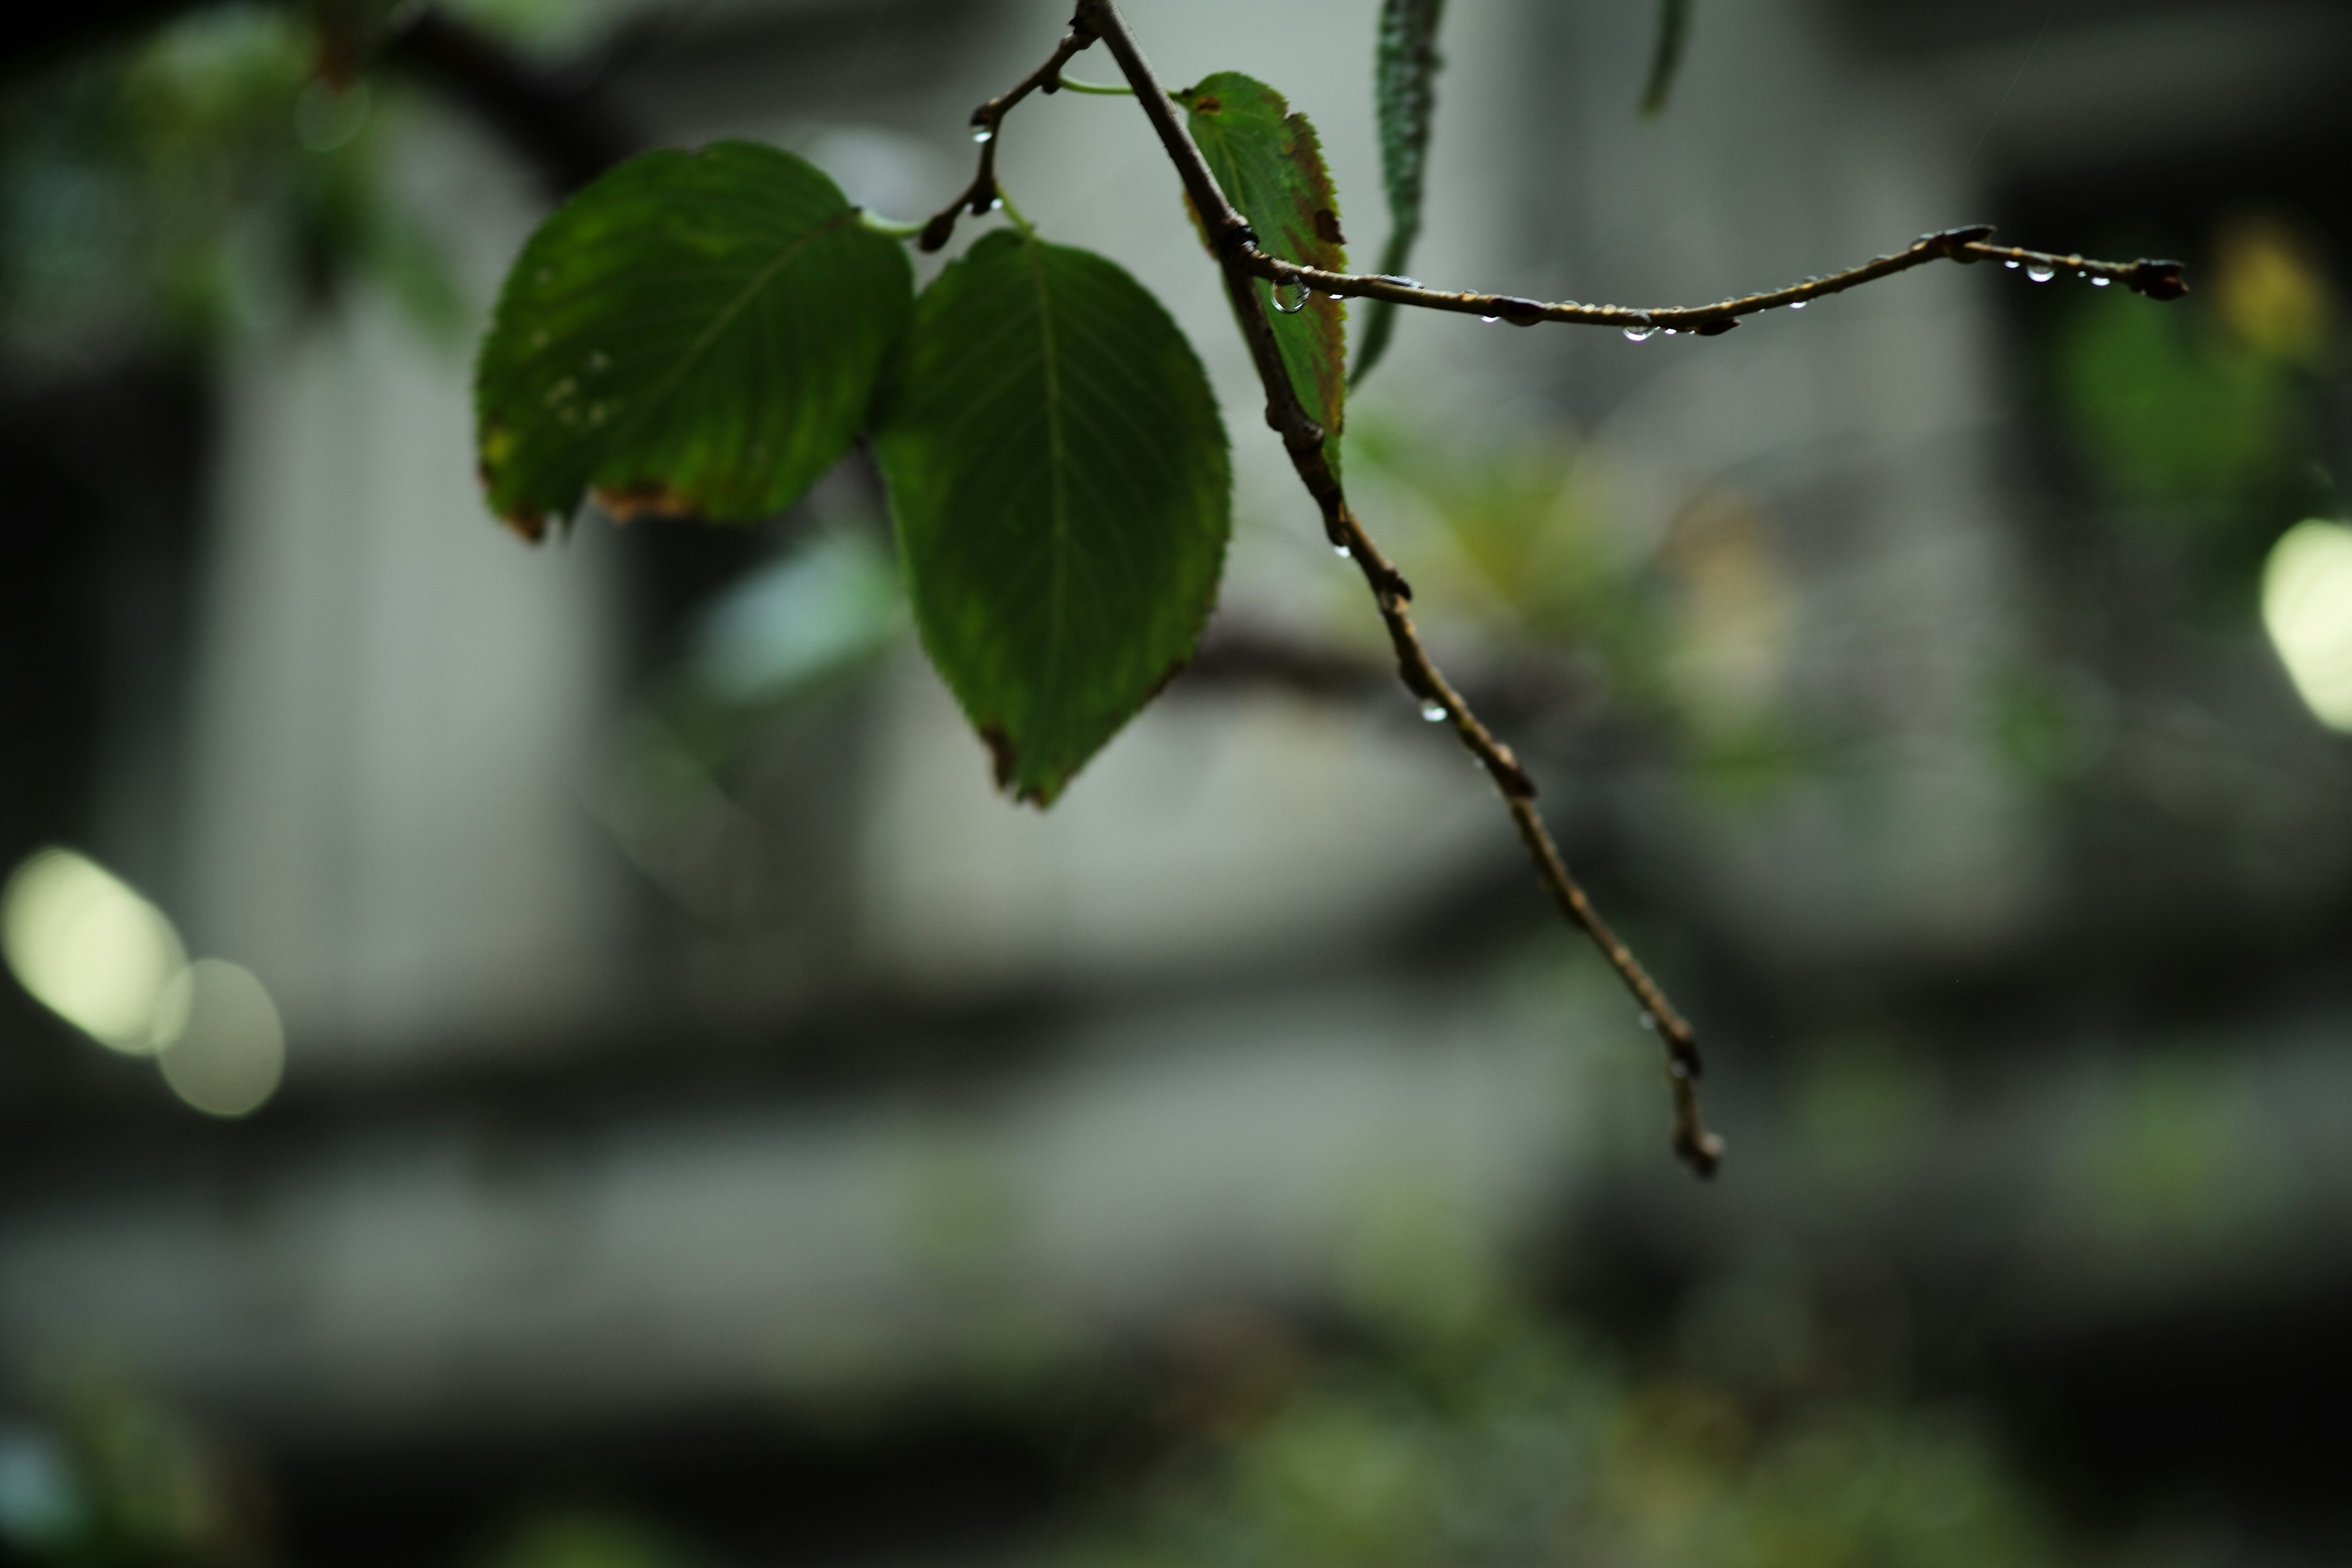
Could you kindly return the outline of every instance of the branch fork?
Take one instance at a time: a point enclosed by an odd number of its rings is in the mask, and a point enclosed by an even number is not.
[[[1364,529],[1324,452],[1327,434],[1303,405],[1280,357],[1257,281],[1529,325],[1549,321],[1712,336],[1734,330],[1745,317],[1784,306],[1794,307],[1932,262],[1998,260],[2043,278],[2063,273],[2125,286],[2155,300],[2178,299],[2188,291],[2180,263],[2151,259],[2117,263],[1992,245],[1990,226],[1971,226],[1927,234],[1901,251],[1780,289],[1698,306],[1641,308],[1430,289],[1409,279],[1326,271],[1271,256],[1221,189],[1171,97],[1155,77],[1114,0],[1078,0],[1068,31],[1047,61],[1013,89],[975,109],[971,121],[981,144],[980,165],[971,186],[925,225],[919,243],[928,252],[946,245],[961,213],[983,215],[1000,200],[994,170],[998,131],[1007,112],[1034,91],[1055,92],[1066,61],[1098,40],[1108,47],[1173,165],[1208,236],[1266,398],[1265,423],[1280,436],[1300,480],[1319,507],[1328,539],[1355,561],[1391,637],[1402,683],[1452,731],[1493,779],[1542,883],[1569,921],[1591,938],[1660,1037],[1673,1107],[1672,1142],[1678,1157],[1702,1178],[1716,1173],[1726,1146],[1705,1124],[1696,1089],[1704,1067],[1695,1031],[1625,944],[1604,921],[1571,872],[1535,804],[1538,789],[1508,745],[1494,735],[1432,660],[1411,616],[1412,587]]]

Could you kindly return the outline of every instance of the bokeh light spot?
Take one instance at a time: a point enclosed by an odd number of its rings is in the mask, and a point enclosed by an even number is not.
[[[271,1099],[282,1078],[285,1056],[283,1027],[276,1005],[263,984],[247,969],[221,960],[205,959],[184,968],[171,983],[162,1006],[176,1010],[185,1020],[175,1040],[159,1056],[159,1068],[167,1084],[186,1105],[210,1115],[238,1118],[256,1110]]]
[[[158,1006],[173,978],[185,965],[185,949],[167,916],[96,861],[71,850],[53,847],[38,850],[19,865],[0,894],[0,948],[17,980],[35,998],[103,1045],[132,1054],[152,1053],[169,1037],[173,1019]]]
[[[2265,627],[2297,690],[2315,715],[2332,729],[2352,732],[2352,526],[2315,520],[2297,524],[2280,539],[2266,561],[2263,588],[2263,615]]]

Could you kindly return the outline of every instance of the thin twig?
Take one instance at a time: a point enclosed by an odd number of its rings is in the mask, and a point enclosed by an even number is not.
[[[1794,307],[1935,261],[2000,260],[2016,266],[2118,283],[2158,300],[2178,299],[2189,292],[2180,262],[2147,259],[2121,263],[1991,245],[1992,226],[1980,224],[1923,236],[1905,249],[1828,276],[1812,278],[1781,289],[1700,306],[1643,308],[1570,301],[1549,302],[1511,295],[1430,289],[1411,279],[1378,275],[1341,274],[1304,267],[1254,248],[1242,259],[1249,273],[1276,283],[1299,285],[1337,296],[1363,298],[1531,326],[1545,321],[1619,327],[1633,332],[1685,331],[1710,337],[1733,329],[1741,318],[1784,306]]]
[[[1074,16],[1070,29],[1046,61],[1009,91],[980,105],[969,119],[981,149],[974,180],[958,197],[926,223],[918,242],[922,251],[934,252],[945,246],[952,236],[959,217],[966,211],[976,216],[987,214],[1002,197],[995,175],[998,138],[1004,115],[1034,91],[1055,92],[1061,87],[1060,71],[1071,58],[1092,45],[1096,36],[1081,18]]]
[[[1432,661],[1409,615],[1411,587],[1376,545],[1350,509],[1324,451],[1325,433],[1302,405],[1281,360],[1254,279],[1268,275],[1250,226],[1227,200],[1111,0],[1079,0],[1075,26],[1099,37],[1111,50],[1183,182],[1222,265],[1226,286],[1267,397],[1266,423],[1281,436],[1302,482],[1319,505],[1329,539],[1349,552],[1364,575],[1390,635],[1402,681],[1435,716],[1444,719],[1496,784],[1543,883],[1568,919],[1589,935],[1637,1000],[1664,1041],[1674,1102],[1674,1144],[1678,1154],[1697,1174],[1711,1175],[1720,1161],[1724,1144],[1704,1125],[1696,1091],[1702,1064],[1694,1032],[1622,942],[1609,929],[1569,869],[1535,805],[1536,788],[1510,749],[1489,731]],[[1367,281],[1294,268],[1304,279]]]

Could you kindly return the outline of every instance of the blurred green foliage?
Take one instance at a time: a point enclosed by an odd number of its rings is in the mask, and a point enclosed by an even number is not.
[[[704,1560],[679,1541],[643,1521],[625,1513],[611,1510],[557,1508],[526,1515],[481,1561],[481,1568],[697,1568]]]
[[[13,87],[0,105],[0,333],[22,351],[106,356],[163,345],[199,346],[226,330],[263,326],[299,301],[316,300],[347,276],[366,275],[389,289],[420,324],[453,342],[464,316],[463,300],[441,250],[398,196],[387,154],[400,95],[380,79],[330,70],[321,35],[289,8],[227,5],[200,9],[127,42],[89,53]]]
[[[0,1544],[31,1561],[70,1568],[113,1568],[117,1565],[240,1565],[265,1562],[265,1522],[257,1485],[230,1455],[166,1405],[106,1370],[85,1369],[61,1384],[44,1421],[0,1425]]]
[[[2055,383],[2065,422],[2105,505],[2119,521],[2172,540],[2233,585],[2284,527],[2325,504],[2330,490],[2314,391],[2343,368],[2336,294],[2326,258],[2298,226],[2273,216],[2249,213],[2228,220],[2216,235],[2206,279],[2182,308],[2133,310],[2085,290],[2070,304],[2052,340]]]
[[[1820,1358],[1796,1358],[1797,1378],[1728,1376],[1696,1354],[1643,1368],[1522,1306],[1502,1304],[1447,1333],[1395,1324],[1356,1351],[1304,1358],[1274,1389],[1215,1408],[1137,1505],[1117,1511],[1061,1559],[1076,1568],[1386,1568],[1549,1563],[1796,1568],[2024,1565],[2075,1561],[2030,1489],[1973,1417],[1819,1378]]]

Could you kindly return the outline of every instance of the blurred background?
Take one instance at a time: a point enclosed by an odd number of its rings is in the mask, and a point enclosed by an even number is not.
[[[2308,1564],[2351,1560],[2352,815],[2352,396],[2345,314],[2352,12],[2288,0],[1702,0],[1671,110],[1637,114],[1655,14],[1634,0],[1462,0],[1452,7],[1421,277],[1548,298],[1693,303],[1832,270],[1966,221],[2057,253],[2183,257],[2197,291],[2177,306],[1988,266],[1931,268],[1702,342],[1409,315],[1346,434],[1357,507],[1411,575],[1438,657],[1528,759],[1571,858],[1701,1028],[1726,1172],[1702,1186],[1671,1160],[1655,1040],[1540,896],[1488,784],[1390,677],[1376,618],[1263,428],[1218,283],[1132,103],[1034,99],[1006,127],[1004,184],[1051,237],[1112,255],[1168,300],[1212,370],[1237,448],[1237,521],[1223,605],[1198,663],[1044,816],[1012,806],[909,635],[872,468],[855,457],[791,515],[747,531],[603,521],[533,552],[482,511],[470,459],[469,356],[505,265],[551,203],[632,149],[747,134],[799,149],[880,213],[921,217],[970,178],[969,110],[1044,58],[1066,17],[1055,0],[441,0],[433,8],[101,1],[12,21],[0,43],[0,1552],[23,1563],[628,1568],[739,1564]],[[1171,85],[1235,68],[1276,84],[1322,131],[1360,266],[1385,237],[1370,89],[1375,0],[1129,0],[1130,19]]]

